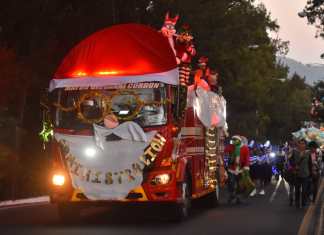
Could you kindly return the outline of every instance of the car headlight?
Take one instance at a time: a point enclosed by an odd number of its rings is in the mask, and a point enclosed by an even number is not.
[[[63,186],[65,182],[65,176],[61,174],[54,174],[52,178],[52,181],[53,185],[58,186]]]
[[[171,178],[170,174],[168,174],[164,173],[166,174],[161,174],[154,176],[151,182],[151,184],[155,185],[159,185],[168,184],[170,182]]]

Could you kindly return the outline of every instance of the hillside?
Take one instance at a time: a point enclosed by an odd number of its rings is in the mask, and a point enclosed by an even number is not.
[[[302,77],[306,77],[306,83],[313,85],[313,83],[320,80],[324,80],[324,64],[304,64],[300,62],[290,58],[284,57],[278,57],[278,61],[280,61],[289,67],[289,77],[290,77],[295,73],[296,73]]]

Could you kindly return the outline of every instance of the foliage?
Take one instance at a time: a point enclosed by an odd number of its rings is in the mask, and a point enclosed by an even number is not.
[[[320,99],[323,97],[324,97],[324,81],[319,81],[315,83],[313,89],[314,96]]]
[[[301,12],[297,14],[301,17],[306,17],[309,24],[314,25],[316,28],[316,33],[315,37],[320,37],[324,39],[324,0],[308,0],[307,3],[302,12]],[[324,52],[321,56],[324,60]]]
[[[320,37],[324,38],[324,0],[309,0],[304,8],[302,12],[299,13],[299,16],[302,17],[306,17],[309,23],[315,26],[317,30],[316,37]]]

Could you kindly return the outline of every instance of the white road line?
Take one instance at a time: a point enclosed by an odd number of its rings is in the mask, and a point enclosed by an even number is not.
[[[288,183],[285,179],[283,179],[284,185],[285,188],[289,199],[290,194],[289,196],[290,192],[290,187]]]
[[[279,179],[276,185],[275,189],[270,198],[270,203],[273,201],[277,193],[277,192],[282,180],[281,176],[279,176]]]

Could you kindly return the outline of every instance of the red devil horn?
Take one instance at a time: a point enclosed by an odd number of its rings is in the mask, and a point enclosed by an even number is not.
[[[179,14],[177,14],[174,19],[174,20],[176,23],[179,18]]]
[[[165,21],[169,20],[169,12],[167,12],[165,16]]]

